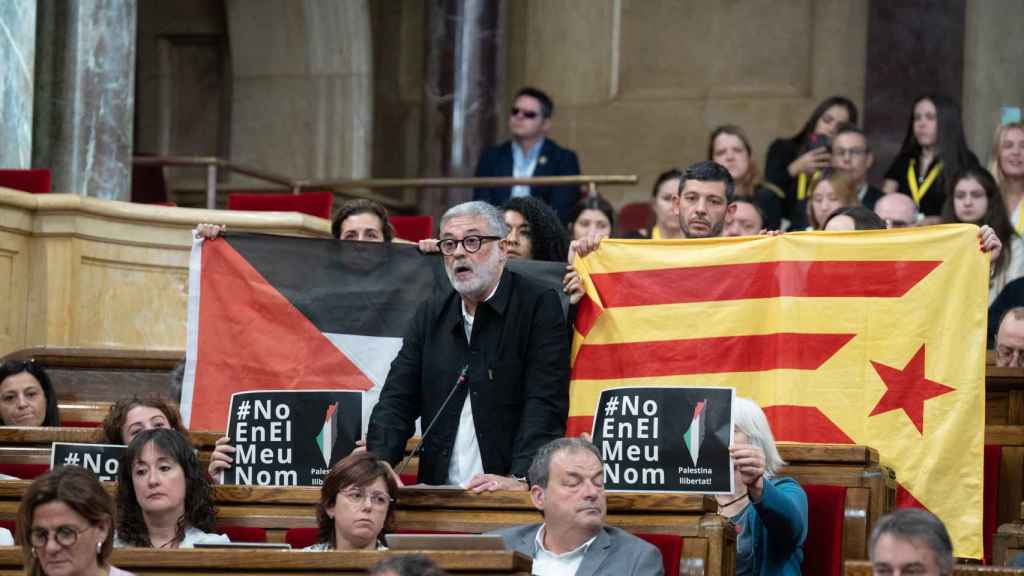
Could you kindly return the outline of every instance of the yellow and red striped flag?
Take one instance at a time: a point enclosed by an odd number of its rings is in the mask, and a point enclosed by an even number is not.
[[[947,225],[916,229],[846,233],[800,233],[766,237],[670,241],[603,241],[599,250],[576,263],[587,290],[576,317],[568,435],[590,430],[600,390],[617,386],[728,386],[764,407],[778,440],[862,444],[878,449],[883,464],[895,469],[900,486],[898,505],[921,505],[945,520],[959,557],[982,557],[982,475],[984,428],[984,371],[988,260],[980,251],[976,226]]]

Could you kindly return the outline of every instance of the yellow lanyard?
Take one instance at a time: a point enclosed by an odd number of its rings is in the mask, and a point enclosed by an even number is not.
[[[804,200],[808,194],[808,178],[806,174],[801,172],[798,176],[797,200]],[[815,171],[811,177],[811,183],[816,182],[821,177],[822,173],[821,171]]]
[[[908,166],[907,177],[907,182],[910,188],[915,204],[920,208],[920,201],[930,188],[940,173],[943,166],[942,162],[936,163],[929,172],[927,176],[919,187],[915,170],[916,159],[911,159]]]
[[[662,238],[661,232],[659,226],[655,225],[652,229],[651,234],[651,239],[657,240]]]
[[[1016,209],[1017,217],[1017,221],[1014,225],[1014,229],[1019,236],[1024,234],[1024,199],[1018,203]]]

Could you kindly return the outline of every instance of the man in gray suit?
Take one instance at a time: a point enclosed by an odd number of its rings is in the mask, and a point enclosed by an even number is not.
[[[543,515],[544,523],[503,529],[493,532],[504,537],[507,546],[533,558],[533,574],[541,576],[556,575],[580,576],[663,575],[662,557],[657,548],[625,531],[605,524],[606,512],[603,464],[598,450],[593,444],[580,438],[559,438],[541,447],[536,454],[529,469],[528,478],[532,503]]]

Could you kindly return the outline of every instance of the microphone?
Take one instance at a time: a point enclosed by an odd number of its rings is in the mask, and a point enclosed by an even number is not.
[[[466,380],[469,368],[469,364],[465,364],[462,368],[454,385],[438,411],[422,434],[419,442],[411,453],[403,460],[395,471],[395,475],[400,475],[409,463],[419,452],[422,447],[427,436],[453,396],[455,392]]]

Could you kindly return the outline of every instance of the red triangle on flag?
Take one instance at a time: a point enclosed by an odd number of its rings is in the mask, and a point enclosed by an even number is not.
[[[372,381],[326,338],[323,333],[226,241],[210,241],[203,246],[196,373],[191,408],[190,429],[225,431],[231,394],[238,391],[292,389],[371,389]]]

